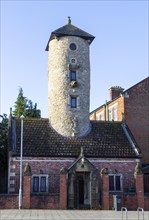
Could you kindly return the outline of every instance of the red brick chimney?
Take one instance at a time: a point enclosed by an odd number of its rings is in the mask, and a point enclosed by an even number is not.
[[[110,101],[111,101],[118,97],[119,95],[120,97],[120,95],[124,90],[122,87],[118,86],[114,86],[109,89],[110,91]]]

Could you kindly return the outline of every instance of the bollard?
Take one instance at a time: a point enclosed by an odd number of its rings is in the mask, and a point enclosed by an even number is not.
[[[124,220],[124,216],[125,216],[125,220],[129,219],[128,218],[127,213],[127,208],[126,207],[122,207],[121,210],[122,216],[122,220]],[[125,214],[124,215],[124,213],[125,213]]]
[[[138,214],[138,220],[140,220],[140,210],[142,213],[142,220],[144,220],[144,209],[140,207],[139,206],[137,210]]]

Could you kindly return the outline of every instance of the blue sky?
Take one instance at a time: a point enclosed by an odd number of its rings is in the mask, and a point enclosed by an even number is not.
[[[48,92],[47,69],[48,54],[45,50],[51,32],[60,27],[66,24],[67,17],[71,15],[72,24],[95,36],[95,39],[90,46],[91,78],[90,107],[91,111],[104,104],[105,100],[109,100],[109,93],[108,89],[112,86],[121,86],[126,89],[134,85],[148,76],[149,63],[148,48],[148,1],[99,1],[43,1],[25,1],[21,0],[13,1],[1,0],[1,39],[0,43],[1,53],[0,59],[1,89],[0,114],[4,113],[9,114],[10,107],[13,107],[18,95],[19,87],[23,87],[24,95],[28,98],[37,103],[38,108],[41,109],[42,117],[48,117]]]

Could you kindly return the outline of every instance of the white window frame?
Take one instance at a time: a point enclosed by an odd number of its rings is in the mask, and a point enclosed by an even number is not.
[[[113,112],[112,108],[109,108],[109,121],[112,121],[113,117]]]
[[[114,110],[115,108],[119,109],[118,108],[117,105],[118,107],[118,103],[116,103],[114,104],[110,106],[109,105],[108,111],[109,109],[109,121],[110,121],[114,120],[117,121],[117,119],[115,120],[114,117]],[[117,109],[117,117],[118,119],[118,111]]]
[[[100,111],[102,112],[97,113],[96,118],[96,120],[104,121],[105,120],[104,115],[104,111]]]
[[[114,121],[118,121],[118,108],[116,104],[113,109],[113,113]]]

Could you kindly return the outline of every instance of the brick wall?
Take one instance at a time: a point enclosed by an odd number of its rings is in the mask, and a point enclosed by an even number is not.
[[[145,80],[128,90],[128,93],[129,97],[125,99],[125,116],[126,122],[128,126],[133,134],[136,140],[142,151],[143,161],[144,164],[149,164],[149,156],[148,158],[149,152],[149,137],[148,139],[149,133],[149,78]]]
[[[72,164],[75,159],[76,158],[45,158],[35,158],[29,157],[31,158],[24,157],[23,160],[23,170],[25,165],[28,162],[31,168],[31,171],[32,175],[35,174],[41,174],[41,173],[50,175],[49,176],[49,185],[50,185],[49,189],[49,193],[53,192],[54,188],[58,189],[59,187],[59,180],[58,176],[56,177],[52,177],[52,173],[53,175],[55,174],[60,175],[60,171],[62,167],[68,167]],[[99,173],[102,168],[108,168],[109,172],[112,173],[118,172],[116,173],[121,174],[128,174],[133,176],[134,171],[136,164],[135,160],[133,159],[112,159],[107,158],[103,159],[99,159],[101,160],[95,159],[90,159],[90,161],[99,171]],[[14,176],[10,176],[11,180],[13,178],[14,182],[10,185],[15,189],[14,193],[18,193],[19,189],[19,157],[14,157],[16,158],[12,158],[11,162],[14,168],[9,171],[13,172],[15,174]],[[55,193],[59,193],[59,189],[58,191],[54,191]],[[54,178],[58,178],[56,179],[54,181]]]
[[[109,103],[107,103],[107,109],[109,110],[110,107],[111,109],[113,105],[114,108],[114,105],[117,105],[117,111],[118,115],[117,117],[117,121],[122,121],[123,118],[122,113],[124,113],[124,97],[122,96]],[[105,120],[107,120],[108,122],[109,118],[108,111],[107,112],[105,106],[102,106],[102,107],[96,110],[91,114],[90,115],[90,119],[93,120],[97,120],[98,116],[97,118],[98,114],[99,114],[104,111],[104,116]],[[112,108],[112,113],[114,119],[114,112]]]
[[[128,210],[137,210],[138,206],[137,201],[137,195],[135,194],[125,194],[123,195],[123,199],[122,203],[123,207],[127,207]]]
[[[25,175],[23,178],[23,208],[30,208],[31,204],[30,201],[31,187],[31,176]]]
[[[144,208],[144,190],[143,179],[143,175],[141,174],[137,174],[139,175],[135,175],[135,181],[136,189],[137,197],[137,201],[138,207]]]
[[[31,209],[59,209],[59,195],[31,195]]]
[[[44,195],[31,194],[30,200],[30,204],[31,205],[27,204],[26,208],[30,206],[32,208],[46,208],[51,209],[55,208],[57,209],[62,208],[66,208],[67,196],[59,186],[60,182],[65,182],[65,192],[67,188],[67,183],[66,179],[60,178],[61,174],[60,171],[62,167],[69,167],[73,163],[75,159],[69,158],[24,158],[23,167],[27,161],[31,168],[32,175],[35,174],[40,174],[41,170],[45,174],[49,174],[50,180],[52,185],[49,186],[48,194]],[[123,201],[123,205],[130,209],[136,209],[137,204],[141,202],[141,197],[136,198],[135,194],[128,194],[128,187],[135,187],[135,183],[133,174],[134,174],[135,167],[137,162],[135,159],[108,159],[110,158],[98,159],[90,158],[89,160],[100,172],[102,168],[108,168],[109,173],[112,174],[116,173],[119,174],[123,174],[124,186]],[[1,202],[2,206],[0,206],[5,208],[7,202],[7,207],[12,208],[10,207],[18,208],[18,196],[10,197],[6,196],[7,200],[1,198]],[[14,177],[18,176],[19,172],[19,158],[13,158],[12,162],[15,168],[13,168],[16,173]],[[102,209],[103,208],[107,210],[109,206],[111,210],[113,206],[113,198],[111,193],[109,200],[110,205],[104,201]],[[147,206],[147,196],[145,200],[144,199],[145,209]],[[104,195],[105,192],[103,194],[108,200],[109,193]],[[25,191],[28,193],[25,195],[27,199],[30,191]],[[63,204],[63,195],[65,200],[65,204]],[[26,185],[31,189],[28,183]],[[108,191],[107,189],[103,188],[103,190]],[[58,190],[54,191],[54,189],[55,188]],[[104,187],[108,187],[106,184]],[[53,174],[51,175],[51,171]]]
[[[110,99],[111,101],[120,96],[120,95],[123,91],[124,89],[120,87],[112,87],[109,89],[110,95]]]
[[[18,209],[19,207],[19,196],[17,195],[11,195],[3,194],[5,195],[0,195],[0,208],[2,209],[6,208],[4,209]]]
[[[146,194],[144,197],[144,207],[146,211],[149,211],[149,194]]]
[[[102,209],[105,210],[109,210],[109,176],[106,174],[101,174],[102,184]]]
[[[123,117],[122,118],[122,113],[124,113],[126,123],[131,131],[136,141],[141,149],[143,158],[143,164],[149,164],[149,156],[148,158],[149,152],[149,137],[148,139],[149,133],[149,77],[135,85],[129,89],[120,97],[107,104],[108,108],[117,103],[118,109],[118,121],[122,121]],[[90,114],[90,119],[93,120],[97,120],[97,115],[104,110],[104,106],[102,106]]]
[[[60,176],[60,209],[67,209],[67,176],[68,178],[67,173],[63,172],[62,172]]]

